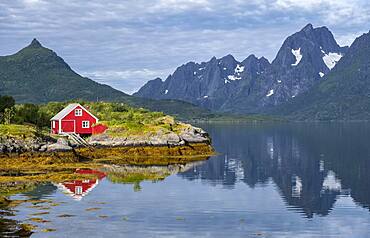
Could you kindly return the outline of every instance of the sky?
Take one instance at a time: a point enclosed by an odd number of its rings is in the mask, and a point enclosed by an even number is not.
[[[366,0],[88,0],[0,0],[0,55],[13,54],[30,43],[35,37],[46,47],[52,49],[60,56],[78,73],[101,83],[106,84],[130,94],[138,90],[147,81],[160,76],[163,80],[178,67],[190,61],[200,62],[207,61],[214,56],[218,58],[231,53],[240,62],[252,53],[259,57],[263,56],[272,61],[286,37],[298,31],[308,23],[312,23],[314,27],[327,26],[332,32],[340,45],[350,45],[356,37],[370,30],[370,1]]]

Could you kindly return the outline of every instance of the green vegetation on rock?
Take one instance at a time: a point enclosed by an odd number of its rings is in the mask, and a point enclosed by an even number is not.
[[[30,125],[23,125],[11,124],[7,125],[3,124],[0,124],[0,138],[5,137],[20,138],[22,139],[31,137],[35,137],[36,132],[36,128],[34,126]]]

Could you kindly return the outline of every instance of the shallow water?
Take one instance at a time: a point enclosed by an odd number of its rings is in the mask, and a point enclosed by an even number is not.
[[[50,199],[51,202],[34,206],[26,202],[15,208],[15,215],[7,218],[32,223],[26,220],[32,217],[38,217],[48,222],[36,223],[39,227],[32,237],[370,237],[370,123],[344,123],[306,124],[205,124],[199,125],[212,135],[214,148],[220,153],[201,164],[188,165],[179,172],[157,182],[145,181],[138,184],[128,184],[114,183],[106,177],[92,184],[90,189],[83,197],[66,194],[66,186],[48,184],[39,186],[34,191],[13,196],[12,199]],[[55,229],[48,233],[40,232],[44,228]],[[48,214],[32,215],[39,212]]]

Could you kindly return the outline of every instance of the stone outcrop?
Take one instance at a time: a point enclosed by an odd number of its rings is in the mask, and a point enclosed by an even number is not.
[[[211,140],[206,132],[200,128],[199,128],[188,125],[183,127],[180,131],[175,132],[171,131],[159,130],[155,133],[138,135],[131,135],[124,137],[113,137],[106,134],[92,135],[87,141],[91,146],[100,147],[133,147],[156,146],[177,147],[181,147],[193,144],[200,144],[210,145]],[[65,138],[60,138],[57,140],[50,138],[43,139],[36,137],[24,139],[5,137],[0,137],[0,153],[13,153],[36,152],[57,152],[70,151],[79,146]]]
[[[35,138],[19,139],[3,137],[0,137],[0,153],[17,153],[29,151],[39,151],[47,142],[42,140],[41,138]]]
[[[67,140],[63,138],[59,138],[56,142],[51,138],[44,139],[35,137],[35,138],[20,139],[12,138],[0,137],[0,153],[12,153],[35,152],[52,152],[65,151],[69,151],[73,149]]]
[[[51,144],[46,146],[46,150],[47,152],[64,151],[69,151],[73,149],[68,142],[69,141],[63,138],[59,138],[56,143]]]
[[[189,126],[177,133],[170,131],[165,132],[161,130],[154,134],[142,135],[138,136],[114,137],[107,134],[94,135],[89,138],[88,141],[92,146],[182,146],[197,143],[201,143],[210,144],[210,139],[208,135],[205,131],[200,128]]]

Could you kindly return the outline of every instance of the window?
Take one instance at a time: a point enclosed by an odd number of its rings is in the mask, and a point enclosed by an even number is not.
[[[75,194],[78,195],[82,195],[83,191],[82,186],[76,186],[75,189]]]
[[[55,128],[55,121],[52,121],[52,128]]]
[[[89,121],[82,121],[82,128],[89,128],[90,124]]]
[[[82,109],[76,109],[75,112],[75,116],[82,116]]]

